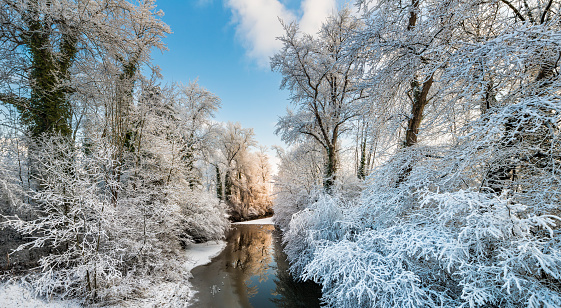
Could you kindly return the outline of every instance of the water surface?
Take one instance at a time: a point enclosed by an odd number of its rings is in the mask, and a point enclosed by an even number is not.
[[[198,292],[191,307],[219,308],[228,307],[234,308],[241,307],[246,308],[287,307],[304,307],[309,308],[320,307],[321,292],[319,286],[310,282],[303,283],[294,281],[288,271],[288,263],[281,247],[280,231],[275,230],[274,225],[234,225],[227,238],[227,245],[223,252],[213,259],[211,263],[196,268],[192,271],[193,277],[191,281]]]

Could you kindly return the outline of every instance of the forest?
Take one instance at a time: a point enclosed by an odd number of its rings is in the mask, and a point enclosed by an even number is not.
[[[321,285],[325,307],[561,307],[560,146],[561,85],[559,73],[561,54],[561,2],[552,0],[428,1],[359,0],[356,6],[341,10],[326,20],[318,33],[301,33],[297,23],[284,23],[283,47],[271,60],[271,68],[283,75],[282,88],[290,91],[292,108],[277,122],[277,132],[291,147],[278,150],[281,161],[277,182],[274,219],[284,232],[285,250],[291,263],[291,273],[303,280],[312,280]]]
[[[332,13],[317,33],[303,33],[296,21],[282,20],[281,48],[270,59],[271,70],[283,77],[279,89],[290,93],[290,107],[278,119],[275,132],[288,146],[274,148],[279,162],[275,176],[265,147],[258,146],[253,129],[214,120],[222,100],[197,82],[163,84],[160,69],[151,62],[150,52],[167,49],[162,39],[171,32],[154,0],[0,0],[0,279],[16,279],[44,298],[78,299],[81,305],[119,305],[131,299],[158,294],[168,306],[191,297],[182,253],[189,244],[223,239],[232,222],[271,215],[282,235],[283,248],[288,257],[292,277],[320,284],[325,307],[508,307],[561,307],[561,75],[561,0],[359,0]]]
[[[195,81],[187,83],[162,84],[159,68],[151,63],[151,52],[167,49],[162,40],[171,30],[162,20],[163,13],[156,9],[155,0],[131,1],[119,0],[85,1],[1,0],[0,5],[0,214],[0,269],[2,280],[19,278],[37,294],[45,298],[74,298],[85,304],[117,304],[126,299],[141,297],[155,285],[168,290],[163,296],[190,297],[182,252],[188,244],[223,239],[231,220],[245,220],[273,213],[270,195],[271,167],[264,149],[257,144],[253,130],[236,123],[215,121],[214,116],[221,106],[221,99]]]

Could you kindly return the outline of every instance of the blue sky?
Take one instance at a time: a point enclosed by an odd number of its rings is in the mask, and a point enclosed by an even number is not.
[[[317,32],[323,19],[345,1],[327,0],[159,0],[155,3],[165,14],[162,20],[170,26],[173,33],[168,35],[164,40],[169,50],[162,53],[158,51],[153,53],[153,63],[161,67],[165,82],[180,82],[187,83],[198,78],[199,84],[220,97],[222,101],[222,107],[215,118],[219,121],[241,122],[242,126],[253,128],[258,142],[264,146],[284,145],[274,133],[274,126],[279,116],[285,114],[289,95],[288,91],[279,89],[281,78],[280,74],[271,72],[268,60],[281,46],[275,38],[283,34],[277,16],[285,20],[297,20],[304,31],[311,33]]]

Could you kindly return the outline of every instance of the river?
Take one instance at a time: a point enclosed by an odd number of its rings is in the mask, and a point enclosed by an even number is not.
[[[192,271],[193,277],[191,281],[194,287],[198,292],[191,307],[214,308],[234,308],[299,307],[313,308],[320,307],[321,290],[319,286],[311,282],[302,283],[294,281],[288,271],[288,263],[281,246],[280,232],[271,225],[239,225],[233,225],[227,237],[227,246],[218,256],[212,259],[211,263],[197,267]]]

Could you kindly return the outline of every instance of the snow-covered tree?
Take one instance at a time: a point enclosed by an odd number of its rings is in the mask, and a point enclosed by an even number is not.
[[[76,150],[69,146],[65,137],[47,137],[38,146],[40,150],[34,154],[40,157],[38,166],[42,188],[39,192],[32,193],[36,218],[32,220],[22,220],[17,217],[10,217],[4,224],[32,237],[33,240],[20,246],[17,250],[40,248],[47,246],[52,250],[51,254],[43,256],[39,261],[40,272],[34,276],[32,281],[38,293],[49,296],[56,292],[63,296],[85,295],[91,299],[99,296],[99,289],[107,289],[122,276],[119,268],[123,264],[118,252],[124,248],[109,239],[109,230],[115,227],[118,220],[114,207],[110,203],[110,197],[105,188],[111,185],[119,185],[106,178],[103,171],[111,162],[111,153],[104,151],[96,151],[89,156],[75,159]]]
[[[274,71],[280,72],[283,76],[281,88],[291,91],[291,101],[297,109],[288,111],[287,115],[280,118],[277,127],[276,133],[281,135],[282,139],[290,143],[302,140],[310,140],[319,144],[324,150],[325,160],[324,183],[326,191],[330,191],[337,177],[338,160],[340,148],[340,138],[349,128],[350,121],[362,114],[363,101],[366,96],[366,92],[358,88],[357,84],[361,71],[356,59],[345,58],[343,47],[356,31],[360,29],[361,23],[351,15],[350,10],[343,10],[327,20],[316,37],[309,34],[301,34],[297,24],[293,23],[284,26],[286,34],[280,39],[283,44],[281,51],[271,58],[271,66]]]
[[[202,174],[209,162],[213,115],[220,106],[220,99],[194,82],[187,85],[159,86],[157,80],[161,77],[157,68],[150,67],[150,77],[143,76],[141,68],[149,63],[152,49],[166,49],[161,40],[170,29],[162,22],[153,0],[139,1],[112,0],[108,1],[7,1],[0,1],[0,60],[2,64],[0,76],[0,145],[0,199],[2,227],[15,229],[30,238],[13,244],[22,244],[15,253],[31,251],[39,256],[39,268],[25,276],[38,293],[48,296],[79,297],[88,301],[118,301],[125,298],[142,296],[145,290],[158,283],[176,284],[177,298],[185,298],[189,293],[181,294],[188,276],[181,262],[185,261],[181,249],[190,242],[222,239],[229,224],[225,206],[202,183]]]
[[[560,182],[557,173],[559,162],[559,45],[559,4],[553,1],[518,2],[502,1],[480,2],[459,1],[433,2],[361,1],[360,6],[366,26],[346,47],[352,55],[360,54],[367,70],[363,87],[375,96],[367,120],[372,120],[383,154],[366,180],[367,186],[360,199],[320,196],[309,200],[300,211],[274,219],[289,226],[284,238],[293,273],[322,284],[324,302],[331,307],[554,307],[561,304],[561,291],[558,286],[560,266],[559,226],[561,222],[558,206]],[[426,102],[416,115],[415,107],[425,93]]]

